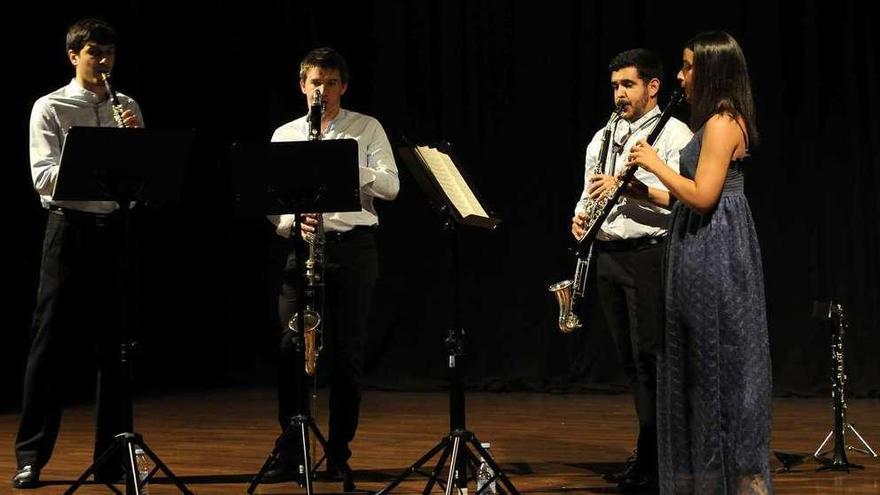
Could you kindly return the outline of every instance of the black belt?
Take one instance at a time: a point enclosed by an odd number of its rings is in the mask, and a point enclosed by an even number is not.
[[[329,242],[340,242],[352,238],[374,234],[377,230],[377,226],[375,225],[368,226],[358,225],[347,231],[329,231],[325,232],[325,239]]]
[[[596,247],[603,251],[610,252],[625,251],[645,246],[662,244],[666,238],[665,236],[646,236],[644,237],[606,241],[596,240]]]
[[[98,213],[78,210],[67,208],[62,208],[51,204],[47,209],[52,213],[64,217],[75,222],[86,222],[100,224],[106,224],[117,220],[121,218],[118,212],[104,213]]]

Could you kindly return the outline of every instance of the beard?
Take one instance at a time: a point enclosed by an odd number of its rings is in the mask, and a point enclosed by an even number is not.
[[[646,94],[637,100],[631,100],[627,103],[627,107],[625,109],[625,113],[627,114],[626,119],[631,122],[635,121],[644,116],[647,111],[649,100],[648,95]]]

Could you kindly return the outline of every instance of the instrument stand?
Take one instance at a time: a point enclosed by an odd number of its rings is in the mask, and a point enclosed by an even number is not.
[[[188,161],[194,135],[189,130],[74,127],[70,129],[62,153],[62,166],[53,198],[65,200],[112,200],[117,202],[122,232],[118,287],[122,294],[120,306],[120,327],[121,339],[119,360],[122,376],[121,392],[122,412],[121,423],[125,431],[116,435],[114,440],[63,494],[72,495],[87,479],[121,452],[126,495],[140,495],[159,470],[185,495],[193,494],[174,474],[133,428],[132,384],[134,380],[133,355],[138,351],[138,343],[130,336],[129,319],[130,275],[132,271],[130,256],[132,244],[131,205],[133,201],[178,199],[181,181]],[[135,447],[140,447],[155,466],[143,479],[139,479]],[[123,494],[113,484],[116,480],[99,480],[117,495]],[[94,149],[102,149],[102,153],[94,155]],[[119,160],[119,156],[127,156],[126,160]]]
[[[430,495],[435,484],[440,485],[447,495],[457,495],[467,488],[467,481],[472,478],[468,473],[476,473],[480,463],[479,458],[483,457],[494,473],[487,486],[493,481],[498,480],[512,494],[518,495],[519,493],[489,453],[482,446],[475,434],[466,428],[465,415],[465,392],[463,372],[465,361],[465,333],[461,325],[460,310],[460,291],[459,282],[460,264],[456,223],[451,217],[444,222],[444,232],[447,239],[452,260],[451,267],[455,321],[444,342],[448,353],[448,366],[450,374],[449,404],[450,432],[436,445],[375,495],[388,494],[414,472],[429,477],[422,493]],[[422,467],[439,453],[439,457],[431,473],[423,471]],[[449,468],[445,483],[441,476],[442,471],[448,460]]]
[[[845,388],[846,378],[844,363],[844,336],[848,324],[843,307],[839,304],[829,303],[822,304],[816,303],[814,307],[814,316],[829,320],[833,318],[836,322],[834,333],[832,337],[832,372],[831,376],[834,417],[834,424],[831,430],[813,454],[817,461],[822,465],[816,471],[848,471],[852,469],[865,469],[862,465],[850,463],[847,458],[846,451],[851,450],[873,457],[878,457],[876,453],[859,433],[854,426],[846,421],[846,405]],[[851,431],[859,440],[863,448],[859,448],[848,444],[845,436],[847,430]],[[826,451],[822,450],[834,435],[834,444],[832,448]],[[830,452],[834,452],[831,458],[823,457]]]

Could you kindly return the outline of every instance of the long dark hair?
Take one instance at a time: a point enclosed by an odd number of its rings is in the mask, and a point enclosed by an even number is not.
[[[726,32],[715,31],[700,33],[689,41],[685,47],[694,52],[693,71],[693,78],[691,94],[691,128],[697,131],[708,119],[717,114],[727,114],[744,119],[750,144],[756,144],[759,139],[756,123],[756,113],[752,95],[750,79],[744,54],[736,40]]]

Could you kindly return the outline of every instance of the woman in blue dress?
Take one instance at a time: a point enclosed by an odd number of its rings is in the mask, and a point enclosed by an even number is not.
[[[771,373],[761,257],[753,221],[743,189],[742,163],[748,156],[749,145],[756,142],[755,112],[745,58],[737,42],[725,32],[708,32],[694,37],[683,51],[683,65],[678,77],[691,108],[692,141],[680,151],[680,174],[668,167],[644,141],[633,146],[629,162],[656,175],[671,192],[661,203],[673,203],[665,263],[665,329],[664,352],[658,362],[658,446],[661,494],[768,494],[774,491],[768,465],[771,420]]]

